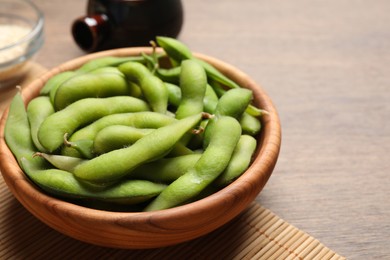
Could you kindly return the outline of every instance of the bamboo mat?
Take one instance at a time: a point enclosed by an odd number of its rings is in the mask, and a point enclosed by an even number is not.
[[[156,249],[136,250],[113,249],[87,244],[61,234],[42,223],[21,206],[8,189],[2,177],[0,177],[0,196],[1,200],[0,215],[0,259],[333,259],[345,259],[308,234],[296,228],[277,216],[269,210],[254,202],[240,215],[232,221],[219,229],[203,237],[174,246]],[[12,90],[5,92],[0,91],[0,114],[8,103]],[[35,75],[44,72],[44,68],[37,65],[29,73]],[[21,85],[32,79],[31,75],[27,75]]]

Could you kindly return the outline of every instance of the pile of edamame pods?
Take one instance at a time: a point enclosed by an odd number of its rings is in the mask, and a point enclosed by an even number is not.
[[[16,94],[10,106],[5,129],[5,139],[23,171],[33,182],[48,194],[87,206],[108,209],[147,211],[166,209],[194,201],[219,190],[238,178],[249,166],[257,145],[255,136],[261,131],[260,117],[267,112],[251,104],[253,97],[252,91],[238,85],[209,64],[195,57],[185,44],[176,39],[165,37],[156,37],[156,43],[152,41],[153,52],[137,56],[121,57],[112,56],[99,58],[89,61],[77,69],[59,73],[48,80],[40,91],[40,95],[32,99],[26,107],[20,93]],[[162,60],[171,65],[162,67]],[[163,51],[155,51],[158,44]]]

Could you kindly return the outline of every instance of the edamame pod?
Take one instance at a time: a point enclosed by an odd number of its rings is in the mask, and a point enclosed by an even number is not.
[[[36,148],[32,140],[31,134],[30,127],[24,102],[20,92],[17,92],[13,98],[11,102],[5,127],[4,132],[4,137],[7,145],[13,154],[19,164],[23,170],[25,170],[21,163],[22,158],[32,158],[32,155],[36,152]],[[33,166],[38,167],[43,167],[47,166],[45,160],[37,158],[34,162]]]
[[[121,204],[135,204],[146,201],[158,195],[167,186],[165,185],[143,180],[125,180],[106,188],[104,187],[95,187],[89,186],[77,180],[72,173],[63,170],[55,169],[37,169],[32,165],[31,160],[27,160],[26,158],[22,158],[21,163],[27,175],[31,177],[34,183],[48,193],[57,196],[64,198],[77,199],[83,199],[105,201]]]
[[[208,113],[213,113],[215,110],[218,103],[219,99],[216,93],[212,87],[208,84],[207,83],[205,95],[203,102],[204,104],[204,111]]]
[[[75,167],[84,162],[86,161],[84,160],[79,158],[66,156],[60,155],[50,154],[38,152],[33,155],[33,157],[38,156],[43,158],[56,168],[67,171],[71,172],[73,171]]]
[[[196,61],[201,64],[204,68],[208,77],[230,88],[240,88],[240,86],[232,80],[230,79],[220,72],[210,64],[202,60],[195,58],[192,54],[191,50],[183,43],[174,38],[157,36],[156,38],[157,42],[164,50],[168,55],[170,57],[178,62],[180,62],[187,59],[191,59]]]
[[[260,132],[261,128],[261,123],[259,119],[253,116],[246,112],[244,112],[240,118],[239,121],[242,127],[243,133],[253,136],[257,135]]]
[[[207,84],[203,102],[204,110],[204,112],[210,113],[214,112],[219,99],[212,87],[208,84]],[[170,105],[177,108],[179,106],[181,99],[181,91],[180,87],[174,84],[165,82],[165,84],[167,88],[169,97],[168,100],[169,105]]]
[[[52,92],[54,93],[59,86],[67,80],[71,78],[77,74],[76,72],[72,71],[64,71],[53,76],[49,79],[47,81],[43,87],[40,91],[40,95],[48,95]],[[54,95],[53,98],[54,100]]]
[[[110,73],[91,73],[79,75],[72,78],[62,84],[56,91],[53,104],[56,111],[63,109],[76,101],[81,99],[93,97],[105,97],[125,95],[129,95],[129,90],[126,79],[123,74],[114,73],[108,72]]]
[[[195,58],[195,60],[201,64],[204,68],[208,77],[230,88],[241,88],[238,84],[223,74],[215,68],[210,64],[202,60],[198,59]]]
[[[119,125],[132,126],[138,128],[158,128],[172,123],[177,120],[172,117],[159,113],[147,111],[144,112],[122,113],[105,116],[86,126],[80,129],[70,136],[69,141],[74,142],[85,140],[82,142],[89,142],[86,140],[90,140],[91,145],[95,137],[98,132],[104,128],[111,125]],[[61,154],[69,156],[82,157],[82,155],[76,150],[70,147],[63,147]]]
[[[97,133],[93,142],[91,142],[92,146],[90,148],[90,154],[97,155],[109,152],[115,150],[127,147],[133,144],[138,140],[156,129],[144,128],[136,128],[129,126],[117,125],[113,125],[102,129],[102,130]],[[176,143],[169,155],[171,156],[175,156],[187,154],[193,154],[192,150],[191,150],[181,143]],[[92,158],[92,156],[89,156],[85,158]],[[85,140],[79,140],[84,142]]]
[[[231,89],[226,92],[219,100],[214,113],[216,116],[227,115],[238,119],[246,109],[249,104],[253,98],[251,90],[243,88],[239,88],[237,89]]]
[[[119,70],[123,72],[128,79],[135,82],[141,88],[143,95],[150,105],[153,111],[165,114],[167,112],[168,102],[168,92],[165,85],[162,80],[157,77],[150,72],[145,66],[139,63],[132,62],[128,62],[120,65]]]
[[[147,103],[139,99],[128,96],[116,96],[118,97],[102,98],[90,98],[82,99],[68,106],[64,109],[53,114],[44,120],[39,129],[38,134],[38,138],[43,147],[52,152],[60,147],[63,142],[64,134],[71,134],[78,128],[109,114],[131,112],[150,110]],[[79,112],[83,110],[83,114]]]
[[[182,60],[194,58],[193,57],[191,50],[183,43],[174,38],[161,36],[156,36],[156,40],[159,46],[163,48],[166,53],[172,58],[177,61],[181,62]]]
[[[149,180],[154,182],[163,183],[170,183],[174,181],[181,176],[191,168],[192,168],[201,156],[200,152],[195,154],[192,154],[179,156],[170,158],[165,158],[161,159],[148,163],[142,165],[134,169],[131,175],[132,178]]]
[[[92,71],[102,67],[115,66],[117,66],[125,62],[133,61],[134,62],[143,62],[144,58],[141,56],[135,56],[119,57],[110,56],[106,57],[103,57],[94,59],[89,61],[84,64],[78,69],[77,70],[78,73],[82,72],[84,73]]]
[[[243,173],[244,173],[250,164],[257,145],[256,139],[249,135],[241,135],[236,147],[230,160],[226,168],[222,173],[216,180],[214,183],[214,185],[220,188],[226,186],[232,182],[236,179]]]
[[[165,82],[168,92],[168,101],[169,105],[171,105],[177,108],[179,106],[181,99],[181,91],[180,87],[174,84]]]
[[[120,76],[124,76],[123,75],[119,70],[117,67],[101,67],[96,69],[95,69],[89,72],[89,74],[97,74],[108,73],[112,73],[116,74]]]
[[[181,67],[179,66],[171,68],[168,69],[164,68],[159,68],[155,71],[155,75],[165,82],[171,83],[174,84],[179,84],[179,80],[181,72]]]
[[[31,136],[34,144],[37,149],[42,152],[45,152],[46,150],[40,143],[38,139],[38,131],[41,124],[46,118],[55,112],[52,104],[48,96],[38,96],[30,101],[27,107],[27,114],[31,130]]]
[[[78,157],[90,159],[94,157],[94,154],[92,150],[93,144],[93,140],[87,139],[77,140],[73,142],[69,141],[68,138],[68,134],[65,134],[64,137],[64,147],[68,147],[78,152],[81,156],[71,156],[74,157]],[[64,155],[66,154],[61,154]]]
[[[169,153],[176,143],[180,140],[182,136],[196,126],[200,121],[202,117],[202,112],[200,114],[185,118],[169,125],[160,128],[140,139],[130,147],[112,151],[101,155],[76,167],[74,173],[76,177],[82,180],[95,183],[103,183],[118,180],[127,175],[131,175],[131,171],[138,166],[144,163],[160,158]]]
[[[210,143],[200,158],[196,163],[193,168],[189,169],[186,173],[173,182],[156,197],[145,209],[145,211],[149,211],[160,210],[170,208],[184,203],[195,197],[211,183],[221,174],[228,164],[239,139],[241,135],[241,127],[238,121],[232,117],[222,116],[216,123],[211,134]]]
[[[207,83],[207,78],[204,70],[202,66],[195,62],[191,60],[184,60],[181,65],[180,85],[181,93],[181,100],[176,112],[176,118],[181,119],[201,112],[204,110],[204,106],[203,102],[205,95]]]
[[[221,116],[229,116],[234,118],[238,120],[244,112],[248,105],[252,99],[252,91],[248,89],[240,88],[231,89],[226,92],[219,100],[214,113],[214,117],[208,121],[205,129],[204,136],[204,145],[207,146],[210,140],[210,136],[211,130],[215,124]]]
[[[97,133],[94,139],[93,144],[93,151],[97,154],[101,154],[118,149],[124,148],[131,145],[141,138],[155,130],[150,128],[144,129],[121,125],[113,125],[106,127]]]

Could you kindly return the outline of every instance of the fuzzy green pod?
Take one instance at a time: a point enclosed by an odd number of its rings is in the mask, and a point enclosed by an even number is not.
[[[142,165],[134,169],[132,173],[132,177],[138,179],[144,179],[156,182],[165,183],[170,183],[174,181],[185,173],[191,168],[195,165],[195,164],[200,158],[202,154],[200,153],[191,154],[174,157],[168,158],[164,158],[148,163]]]
[[[49,79],[47,81],[43,87],[40,91],[40,95],[50,95],[51,93],[55,93],[59,86],[77,74],[76,72],[72,71],[64,71],[53,76]],[[52,94],[53,96],[51,100],[54,100],[54,94]]]
[[[176,118],[181,119],[204,111],[204,106],[203,102],[205,95],[207,83],[207,78],[204,70],[202,66],[195,62],[191,60],[184,60],[181,65],[180,85],[181,93],[181,100],[176,112]]]
[[[59,148],[63,144],[64,134],[72,134],[77,129],[102,117],[108,115],[118,113],[145,111],[149,110],[149,107],[147,103],[139,99],[128,96],[116,96],[118,97],[102,98],[88,98],[77,101],[66,107],[66,108],[51,115],[44,120],[41,125],[38,132],[38,138],[43,147],[50,152],[52,152]],[[79,112],[83,110],[83,114]]]
[[[32,161],[22,157],[21,164],[25,170],[26,174],[31,177],[35,184],[47,193],[64,198],[73,199],[86,199],[94,201],[102,201],[119,204],[125,204],[130,205],[140,203],[151,199],[159,194],[166,186],[166,185],[143,180],[125,180],[109,186],[108,187],[91,185],[83,183],[76,179],[73,174],[67,171],[56,169],[36,168]]]
[[[231,159],[225,170],[223,172],[217,179],[214,183],[214,185],[220,188],[226,186],[231,183],[244,173],[248,168],[252,160],[252,157],[256,149],[257,142],[255,138],[249,135],[242,135],[240,138],[234,151]]]
[[[21,158],[32,158],[33,154],[37,151],[32,140],[30,127],[26,110],[24,102],[20,92],[18,92],[13,98],[11,102],[5,127],[4,131],[4,135],[7,145],[15,157],[22,169],[24,169],[21,163]],[[38,167],[45,164],[45,160],[37,158],[37,160],[34,160],[34,164]]]
[[[30,125],[32,139],[36,148],[41,152],[45,152],[46,150],[40,143],[38,139],[38,131],[40,126],[44,120],[55,112],[54,108],[48,96],[38,96],[30,101],[27,107],[27,114]]]
[[[68,141],[74,143],[82,145],[85,150],[89,151],[93,145],[93,141],[95,138],[96,134],[104,128],[113,125],[119,125],[130,126],[138,128],[158,128],[172,123],[177,120],[170,116],[164,114],[148,111],[142,111],[144,112],[121,113],[109,115],[105,116],[86,126],[78,130],[71,135]],[[64,147],[61,152],[63,155],[79,157],[84,157],[78,150],[71,147]]]
[[[200,121],[202,117],[201,112],[200,114],[185,118],[169,125],[160,128],[145,136],[129,147],[109,152],[101,155],[76,167],[74,173],[76,177],[82,180],[95,183],[104,183],[118,180],[128,175],[131,175],[131,171],[141,164],[163,157],[170,152],[175,145],[182,137],[185,134],[197,125]]]
[[[124,73],[124,74],[129,80],[134,82],[141,88],[143,96],[147,100],[151,107],[153,111],[165,114],[167,112],[168,102],[168,92],[165,85],[161,79],[154,75],[149,71],[147,67],[139,63],[133,62],[128,62],[122,64],[118,67],[120,71]]]
[[[125,95],[129,95],[129,88],[126,79],[122,73],[112,72],[103,72],[101,73],[90,73],[78,75],[66,81],[59,87],[55,93],[53,105],[56,111],[63,109],[76,101],[87,98],[95,97],[107,97]]]
[[[154,129],[146,128],[137,128],[129,126],[119,125],[112,125],[102,129],[102,130],[97,133],[94,139],[93,144],[93,152],[96,154],[102,154],[111,151],[119,149],[124,148],[131,145],[146,135],[154,131]]]
[[[191,168],[183,175],[173,182],[155,199],[145,208],[145,211],[150,211],[166,209],[180,205],[190,200],[199,194],[222,173],[227,166],[230,160],[234,150],[241,135],[241,127],[238,121],[232,117],[222,116],[217,122],[211,134],[210,142],[200,158],[196,163],[193,168]]]
[[[191,50],[183,43],[174,38],[161,36],[156,36],[156,40],[159,46],[163,48],[166,53],[173,59],[177,61],[180,61],[193,58],[193,56]]]
[[[242,88],[234,88],[236,89],[231,89],[224,93],[224,95],[219,99],[218,103],[214,112],[214,117],[208,121],[205,129],[204,136],[204,146],[207,146],[210,140],[210,133],[212,132],[211,128],[212,129],[221,116],[229,116],[234,118],[238,120],[245,111],[252,99],[252,91],[248,89]]]
[[[97,69],[104,67],[114,66],[118,66],[123,63],[131,61],[136,62],[143,62],[144,58],[141,56],[128,56],[124,57],[106,56],[108,57],[104,57],[93,59],[85,63],[79,68],[77,69],[77,73],[84,73],[96,70]]]

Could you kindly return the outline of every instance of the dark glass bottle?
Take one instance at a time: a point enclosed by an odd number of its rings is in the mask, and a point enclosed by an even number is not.
[[[180,0],[89,0],[87,7],[87,15],[79,18],[74,21],[72,25],[72,34],[75,41],[84,51],[90,52],[107,49],[136,46],[149,46],[150,40],[154,40],[157,35],[173,37],[177,37],[182,27],[183,21],[183,8]]]

